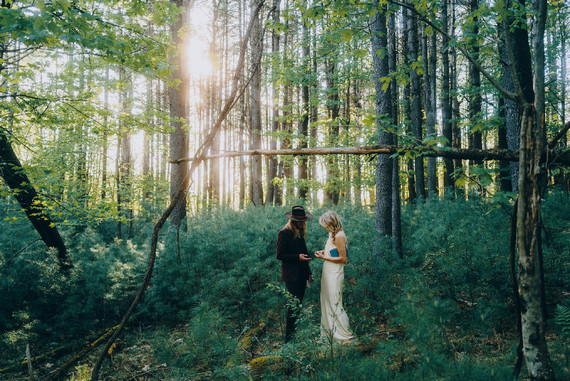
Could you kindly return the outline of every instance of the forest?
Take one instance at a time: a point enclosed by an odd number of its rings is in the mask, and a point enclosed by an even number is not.
[[[0,1],[0,380],[570,380],[570,162],[568,110],[570,5],[562,0],[46,0]],[[342,301],[356,339],[345,345],[321,334],[321,260],[308,262],[316,281],[299,304],[280,280],[282,263],[276,258],[277,237],[294,205],[303,205],[316,219],[308,222],[305,238],[309,254],[324,248],[328,232],[319,225],[319,215],[332,210],[340,216],[351,252],[344,274]],[[294,339],[284,340],[288,307],[297,314]]]

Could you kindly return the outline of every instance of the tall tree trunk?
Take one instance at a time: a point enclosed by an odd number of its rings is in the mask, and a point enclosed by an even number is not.
[[[118,180],[118,186],[117,190],[118,198],[118,208],[120,211],[120,217],[125,217],[127,228],[127,239],[132,236],[133,213],[132,200],[132,188],[133,184],[132,177],[131,136],[131,128],[129,119],[131,115],[133,87],[132,82],[132,74],[127,72],[122,66],[120,69],[120,78],[122,85],[120,100],[121,114],[119,125],[119,143],[120,147],[119,151],[120,155],[118,172],[117,176]],[[121,229],[122,223],[119,219],[118,226],[118,238],[122,239],[122,233]]]
[[[458,94],[458,83],[459,77],[457,59],[457,52],[454,45],[449,47],[450,60],[451,58],[450,67],[450,80],[451,84],[450,89],[452,95],[451,99],[452,117],[452,147],[459,149],[461,148],[462,140],[461,128],[459,122],[461,116],[460,113],[460,106]],[[453,26],[456,24],[456,7],[457,5],[455,1],[451,1],[450,16],[449,24]],[[455,170],[463,167],[463,163],[462,159],[456,159],[454,165]],[[456,193],[464,193],[464,187],[455,187],[454,189]],[[451,39],[455,41],[455,28],[452,27],[450,31]]]
[[[143,188],[143,202],[146,203],[151,196],[152,192],[151,187],[152,182],[151,165],[151,143],[150,134],[147,129],[144,133],[143,140],[143,157],[142,166]],[[147,86],[146,109],[148,127],[153,127],[153,110],[154,106],[153,101],[153,82],[151,78],[148,78],[146,86]]]
[[[547,13],[548,4],[546,0],[533,0],[532,4],[535,17],[533,19],[533,53],[534,93],[535,91],[534,103],[537,114],[537,122],[539,125],[543,147],[547,147],[547,140],[545,124],[545,50],[544,42]],[[540,178],[540,184],[541,194],[546,193],[547,181],[547,171],[542,171]]]
[[[337,79],[338,59],[336,52],[337,46],[330,45],[332,52],[325,61],[325,79],[327,86],[327,110],[330,123],[328,127],[328,140],[330,145],[334,146],[338,144],[339,128],[340,104]],[[334,157],[330,157],[326,159],[326,170],[325,199],[335,205],[339,203],[340,189],[340,177],[338,159]]]
[[[354,197],[356,206],[362,206],[362,161],[360,156],[356,156],[353,161],[355,169],[354,182]],[[353,82],[353,98],[355,113],[355,121],[356,125],[360,125],[360,119],[362,107],[362,98],[360,88],[360,80],[356,78]],[[357,144],[360,144],[361,138],[361,133],[360,129],[356,131],[355,141],[356,139]],[[357,43],[355,39],[355,45]]]
[[[451,87],[449,53],[450,42],[447,33],[443,35],[442,50],[442,100],[441,104],[442,112],[442,123],[443,137],[447,139],[446,145],[451,146],[453,140],[451,118],[452,120],[452,108],[450,95]],[[449,159],[443,159],[445,170],[443,175],[445,192],[450,192],[453,185],[452,174],[454,170],[453,160]],[[448,0],[441,0],[442,27],[445,32],[449,32],[448,11]]]
[[[565,111],[566,107],[567,62],[566,57],[566,41],[568,36],[567,27],[567,20],[561,17],[560,24],[561,22],[561,28],[558,28],[561,34],[560,38],[561,42],[561,51],[562,53],[560,61],[561,70],[561,74],[560,76],[562,80],[560,98],[561,122],[561,126],[566,124],[566,115]],[[563,173],[560,180],[564,185],[566,192],[570,192],[570,181],[565,173]],[[561,138],[561,143],[565,148],[567,145],[567,133]]]
[[[187,0],[172,0],[177,7],[181,10],[181,14],[176,20],[171,27],[171,32],[172,40],[176,47],[176,54],[171,58],[171,62],[174,68],[172,74],[172,79],[174,83],[179,82],[178,86],[172,86],[168,87],[169,105],[172,132],[170,134],[170,161],[188,156],[189,149],[188,124],[188,111],[189,77],[184,53],[184,49],[186,40],[185,29],[188,11],[187,6],[189,5]],[[170,201],[172,202],[188,170],[188,162],[184,163],[177,163],[171,164],[170,181]],[[172,225],[179,225],[186,218],[186,196],[184,196],[175,207],[172,213],[170,220]]]
[[[506,18],[505,22],[500,24],[502,34],[501,43],[502,51],[500,55],[504,64],[503,69],[503,85],[506,90],[516,92],[520,87],[521,95],[526,103],[534,103],[534,97],[531,53],[528,38],[528,32],[524,27],[526,20],[524,13],[518,16],[520,19],[515,22],[512,16]],[[518,150],[520,142],[521,113],[519,103],[509,99],[505,99],[506,113],[507,141],[509,150]],[[515,163],[511,163],[511,180],[513,185],[513,189],[518,189],[518,174],[519,166]],[[505,25],[513,30],[507,34]]]
[[[258,15],[253,28],[251,41],[252,69],[253,70],[250,90],[251,92],[251,107],[250,111],[251,119],[251,142],[250,149],[261,149],[261,132],[262,128],[261,123],[261,61],[263,45],[261,24]],[[251,158],[251,188],[252,202],[255,206],[263,204],[262,166],[261,156],[255,156]],[[254,12],[261,0],[256,0],[252,2],[252,12]]]
[[[216,159],[209,162],[209,170],[207,171],[208,181],[208,185],[209,207],[219,205],[221,198],[221,189],[220,174],[221,168],[220,163],[221,159]],[[208,79],[210,83],[208,87],[208,100],[209,113],[208,124],[211,129],[219,112],[218,108],[218,104],[221,86],[218,81],[221,80],[221,72],[217,72],[214,69]],[[209,48],[209,54],[213,57],[217,56],[217,46],[219,38],[217,24],[219,17],[221,2],[213,2],[213,14],[211,28],[212,32],[211,41]],[[212,152],[220,152],[220,137],[216,135],[211,148]],[[222,65],[219,65],[219,71],[222,71]]]
[[[409,57],[411,65],[410,73],[411,91],[411,111],[412,109],[411,120],[415,139],[421,143],[423,139],[422,123],[423,117],[423,111],[421,102],[422,96],[422,92],[420,76],[414,66],[418,62],[419,56],[418,27],[416,13],[408,9],[407,25],[409,52]],[[415,159],[415,179],[416,193],[419,198],[425,198],[424,158],[418,155]]]
[[[500,160],[499,165],[499,169],[500,187],[501,191],[506,192],[513,192],[512,183],[510,177],[510,162],[505,160]],[[504,123],[498,128],[498,145],[499,149],[508,149],[507,138],[507,129]],[[501,120],[505,120],[506,113],[505,110],[505,99],[501,96],[498,100],[498,116]]]
[[[318,125],[317,127],[318,117],[318,105],[313,101],[310,107],[310,126],[311,146],[315,146],[317,144]],[[312,74],[316,76],[318,72],[317,47],[317,27],[315,22],[313,29],[312,48]],[[313,79],[311,83],[310,95],[317,100],[319,96],[319,81]],[[311,166],[311,179],[317,179],[317,162],[315,156],[311,156],[310,160]],[[312,200],[314,204],[318,203],[318,187],[313,186]]]
[[[108,138],[108,127],[109,129],[108,121],[109,101],[109,68],[105,68],[105,73],[104,101],[104,110],[108,112],[106,112],[103,117],[103,130],[104,128],[103,137],[102,167],[101,172],[102,172],[101,181],[101,199],[104,200],[106,199],[107,175],[107,167],[108,145],[109,145]]]
[[[75,197],[79,204],[84,208],[88,208],[88,181],[87,158],[87,136],[88,132],[85,127],[84,123],[81,120],[76,126],[76,131],[75,133],[78,138],[75,161],[76,165],[75,172]],[[79,87],[77,96],[82,98],[85,91],[85,83],[86,69],[82,58],[81,57],[77,64],[77,68],[79,72]]]
[[[288,77],[284,86],[284,93],[282,106],[283,114],[283,122],[282,124],[284,137],[281,141],[281,148],[292,148],[292,143],[290,137],[293,133],[292,128],[292,115],[293,103],[292,105],[293,94],[292,90],[294,86]],[[294,186],[292,160],[291,158],[284,158],[280,163],[282,178],[284,181],[284,195],[280,194],[281,198],[289,198],[294,197]],[[283,50],[284,70],[288,73],[293,70],[291,62],[292,50],[293,48],[291,28],[292,28],[289,18],[286,18],[285,27]],[[286,1],[285,9],[289,10],[289,1]]]
[[[378,136],[378,144],[393,144],[393,140],[391,134],[385,130],[388,126],[383,122],[384,117],[388,120],[392,121],[391,108],[392,100],[389,88],[383,88],[382,79],[389,76],[389,60],[387,34],[386,5],[380,5],[380,0],[375,0],[374,5],[378,10],[371,18],[371,22],[373,62],[373,69],[376,97],[376,112]],[[384,236],[392,235],[392,170],[393,160],[387,155],[378,155],[376,169],[376,192],[375,215],[375,227],[380,234]]]
[[[437,46],[436,33],[432,33],[429,37],[423,28],[423,53],[425,65],[424,74],[425,104],[427,136],[436,136],[436,73],[437,57],[436,52]],[[437,181],[437,158],[427,157],[427,184],[428,198],[438,198]]]
[[[302,20],[302,66],[303,74],[302,72],[301,103],[301,113],[299,125],[299,141],[298,148],[307,148],[308,146],[309,133],[308,129],[309,123],[309,86],[311,73],[310,38],[309,27],[308,20]],[[299,178],[300,182],[299,187],[299,197],[302,199],[307,200],[308,194],[308,171],[307,164],[308,160],[306,156],[299,157]],[[304,7],[307,8],[307,0],[305,0]]]
[[[391,224],[392,228],[392,248],[395,254],[402,258],[403,254],[401,223],[401,208],[399,166],[399,156],[392,158],[392,188],[391,192],[392,200],[392,220]],[[396,15],[392,12],[389,17],[388,22],[389,44],[388,49],[388,58],[389,72],[392,73],[396,72],[397,64],[397,50],[396,46],[397,36],[396,25],[395,21]],[[392,102],[390,103],[391,111],[391,121],[392,125],[398,125],[398,105],[396,100],[398,99],[398,87],[395,81],[391,81],[389,89]],[[398,139],[396,135],[392,135],[393,144],[398,144]]]
[[[408,29],[408,14],[407,9],[403,9],[402,12],[401,22],[402,34],[402,46],[403,44],[402,53],[403,61],[407,67],[411,67],[411,63],[409,57],[409,47],[410,45]],[[406,159],[406,169],[408,200],[411,202],[417,198],[415,182],[414,160],[410,158]],[[411,87],[409,81],[404,87],[404,111],[405,115],[404,120],[411,121],[412,117]],[[409,122],[405,124],[405,134],[411,139],[414,135],[412,123]]]
[[[271,149],[277,149],[277,134],[279,130],[279,112],[278,108],[279,100],[279,92],[278,88],[277,75],[273,68],[272,88],[271,125],[271,131],[272,133],[270,143]],[[276,203],[276,188],[274,184],[274,181],[277,176],[277,158],[271,157],[268,161],[267,191],[266,202],[270,205]],[[272,56],[276,60],[280,50],[280,37],[278,32],[274,29],[272,32]],[[272,16],[273,22],[277,25],[280,21],[280,6],[281,0],[273,0],[273,12]]]
[[[481,132],[479,119],[481,118],[482,105],[481,88],[481,75],[479,70],[471,61],[469,64],[470,84],[471,90],[469,100],[469,117],[472,128],[475,127],[475,130],[470,131],[470,148],[477,149],[482,149],[482,132]],[[470,24],[472,27],[468,29],[470,46],[470,50],[475,60],[479,60],[479,54],[480,48],[477,40],[479,31],[479,19],[477,15],[479,7],[479,0],[470,0],[470,11],[474,21]],[[483,165],[483,161],[478,161],[471,164]]]

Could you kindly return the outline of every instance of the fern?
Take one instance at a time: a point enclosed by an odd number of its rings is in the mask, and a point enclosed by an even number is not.
[[[562,305],[557,305],[555,313],[555,319],[556,325],[560,327],[562,339],[565,343],[566,342],[570,341],[570,308]]]

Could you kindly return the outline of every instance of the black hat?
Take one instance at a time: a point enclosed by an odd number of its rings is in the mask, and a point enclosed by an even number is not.
[[[310,215],[312,214],[306,212],[303,206],[293,206],[291,212],[284,213],[285,217],[286,217],[294,221],[309,221],[313,219],[313,215]]]

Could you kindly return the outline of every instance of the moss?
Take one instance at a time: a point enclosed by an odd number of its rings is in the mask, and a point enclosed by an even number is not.
[[[271,355],[269,356],[263,356],[253,359],[249,363],[251,374],[254,378],[260,378],[268,371],[272,372],[282,370],[284,363],[282,356],[277,356]]]
[[[250,353],[254,351],[257,343],[257,337],[261,336],[265,331],[266,326],[263,322],[258,326],[250,329],[246,331],[242,339],[240,340],[239,345],[241,348]]]

